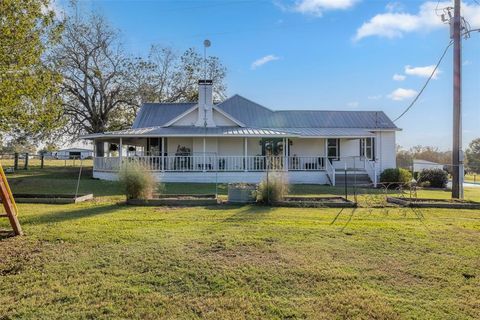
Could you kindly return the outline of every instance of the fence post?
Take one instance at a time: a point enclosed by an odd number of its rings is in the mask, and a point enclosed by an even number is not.
[[[44,167],[44,153],[42,153],[41,156],[41,169],[45,168]]]
[[[28,170],[29,153],[25,153],[25,160],[24,169],[27,170]]]
[[[15,151],[14,158],[14,170],[17,171],[18,169],[19,154],[16,152]]]

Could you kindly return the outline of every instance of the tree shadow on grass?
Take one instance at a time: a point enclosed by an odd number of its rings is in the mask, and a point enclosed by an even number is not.
[[[21,224],[39,224],[56,223],[73,220],[85,218],[111,213],[118,210],[122,208],[122,206],[118,204],[112,204],[108,205],[98,206],[93,207],[81,208],[77,210],[69,211],[71,210],[61,210],[45,214],[39,216],[29,217],[21,219]]]
[[[231,215],[222,221],[224,222],[240,222],[257,221],[265,219],[267,215],[275,209],[275,207],[251,205],[245,206],[240,210]]]

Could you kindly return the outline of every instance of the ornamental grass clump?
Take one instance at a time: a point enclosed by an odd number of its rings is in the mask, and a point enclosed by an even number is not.
[[[260,183],[258,187],[257,198],[257,202],[265,204],[270,205],[276,202],[283,200],[284,196],[288,194],[289,189],[289,185],[287,180],[284,174],[280,173],[268,173]]]
[[[128,200],[129,199],[147,199],[152,198],[155,191],[157,187],[157,183],[155,179],[151,173],[145,167],[140,164],[136,162],[125,162],[121,167],[119,173],[119,182]]]

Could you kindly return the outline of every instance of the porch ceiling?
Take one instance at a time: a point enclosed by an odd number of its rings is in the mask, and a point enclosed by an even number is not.
[[[131,129],[94,134],[87,135],[82,137],[84,139],[107,138],[116,138],[123,137],[127,138],[156,137],[177,137],[181,136],[196,137],[202,137],[206,136],[215,137],[287,137],[310,138],[357,138],[372,137],[376,135],[366,129],[356,128],[285,128],[281,129],[263,128],[220,127],[209,128],[197,127],[178,127],[156,127]]]

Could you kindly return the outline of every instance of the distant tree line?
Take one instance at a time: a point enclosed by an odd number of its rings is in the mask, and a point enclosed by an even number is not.
[[[397,151],[396,156],[397,162],[397,166],[402,168],[411,169],[414,159],[419,159],[433,162],[445,165],[447,169],[448,169],[452,162],[452,151],[440,151],[439,148],[430,146],[422,146],[420,145],[405,149],[400,146],[397,146]],[[465,153],[465,167],[468,172],[480,173],[480,137],[471,141]]]

